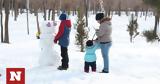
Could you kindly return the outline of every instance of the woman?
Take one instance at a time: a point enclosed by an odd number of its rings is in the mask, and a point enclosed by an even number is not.
[[[100,26],[98,30],[96,30],[97,39],[100,44],[101,51],[104,63],[104,67],[103,68],[102,73],[109,73],[109,58],[108,54],[109,56],[109,51],[112,44],[112,40],[111,35],[112,31],[111,22],[110,23],[111,19],[111,18],[106,17],[105,19],[104,14],[105,13],[100,13],[96,14],[96,19],[99,24],[100,22]]]

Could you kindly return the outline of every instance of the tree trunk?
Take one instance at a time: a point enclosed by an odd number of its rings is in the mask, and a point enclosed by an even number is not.
[[[118,6],[119,6],[118,11],[118,15],[121,16],[121,9],[122,11],[121,4],[122,4],[120,0]]]
[[[75,14],[76,16],[77,14],[77,10],[76,8],[74,12]]]
[[[81,52],[84,52],[84,45],[82,40],[81,45]]]
[[[46,9],[46,2],[47,1],[43,0],[43,8],[44,16],[43,17],[45,21],[47,20]]]
[[[2,10],[3,0],[1,0],[0,3],[0,12],[1,18],[0,16],[1,20],[0,18],[1,30],[1,42],[5,41],[3,39],[3,15]]]
[[[0,19],[1,23],[1,42],[3,42],[3,15],[2,10],[0,16],[1,14],[1,21]]]
[[[88,27],[88,10],[89,0],[84,0],[85,10],[86,22],[86,27]]]
[[[55,19],[55,10],[57,5],[56,4],[57,0],[53,2],[52,9],[52,21],[56,20]]]
[[[135,9],[135,16],[139,17],[138,16],[138,11],[139,10]]]
[[[43,15],[45,22],[46,20],[46,9],[44,7],[44,17]]]
[[[14,9],[14,17],[15,15],[14,19],[16,21],[17,20],[18,12],[18,7],[17,0],[15,0],[13,1],[14,5],[13,7]]]
[[[55,9],[52,9],[52,19],[54,22],[55,18]]]
[[[29,18],[28,15],[29,17],[28,12],[29,10],[27,8],[27,33],[29,36]]]
[[[111,8],[109,7],[108,13],[108,17],[112,16],[111,15]]]
[[[38,13],[36,13],[36,17],[37,25],[37,30],[39,34],[40,32],[39,21],[38,17]]]
[[[148,11],[148,10],[147,8],[145,15],[145,21],[147,19]]]
[[[48,14],[48,20],[50,20],[50,14],[51,16],[50,12],[51,14],[51,9],[49,9]]]
[[[29,36],[29,13],[28,15],[29,11],[29,7],[30,3],[29,0],[27,0],[27,33]]]
[[[6,0],[4,1],[5,15],[5,30],[4,34],[5,32],[4,36],[5,34],[4,39],[4,43],[9,43],[9,32],[8,28],[9,14],[9,1],[11,0]]]
[[[129,16],[129,12],[127,8],[126,10],[125,13],[126,11],[126,16]]]
[[[154,34],[157,35],[157,30],[159,23],[159,16],[157,14],[155,17],[155,23],[154,30]]]

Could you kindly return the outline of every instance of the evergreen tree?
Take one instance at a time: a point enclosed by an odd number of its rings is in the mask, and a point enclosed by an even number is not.
[[[146,4],[150,5],[156,8],[157,11],[160,11],[160,0],[143,0]]]
[[[139,36],[139,32],[137,31],[138,27],[137,19],[132,13],[131,18],[131,19],[129,23],[127,31],[129,32],[130,38],[130,42],[134,41],[133,40],[133,38],[135,38],[138,34]]]
[[[145,3],[153,7],[154,7],[154,8],[156,12],[155,19],[155,24],[153,32],[152,30],[148,31],[148,30],[144,32],[143,31],[143,35],[148,39],[150,38],[150,40],[148,40],[148,42],[156,39],[160,39],[159,38],[157,34],[157,29],[159,25],[160,11],[160,0],[143,0]]]
[[[80,46],[80,51],[83,52],[84,52],[85,44],[84,45],[86,38],[87,40],[88,36],[85,28],[85,21],[82,16],[83,16],[83,14],[80,8],[78,11],[78,15],[77,28],[77,33],[75,39],[76,37],[76,44]]]
[[[147,30],[143,32],[143,36],[146,37],[147,42],[153,42],[157,40],[160,41],[160,40],[157,35],[154,34],[154,30]]]

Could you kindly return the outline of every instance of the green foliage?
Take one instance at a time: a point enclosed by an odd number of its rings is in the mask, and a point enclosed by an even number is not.
[[[156,8],[157,15],[156,13],[155,18],[155,25],[154,30],[152,30],[144,31],[143,34],[147,39],[147,42],[152,42],[156,40],[160,41],[160,40],[157,34],[157,28],[159,24],[160,10],[160,0],[143,0],[145,3],[155,8]]]
[[[157,11],[160,11],[160,0],[143,0],[145,3],[154,7],[157,8]]]
[[[145,3],[156,7],[157,6],[159,6],[160,2],[160,0],[143,0]]]
[[[80,10],[78,11],[78,15],[77,28],[77,33],[75,37],[76,39],[76,44],[80,46],[80,51],[83,52],[84,52],[85,45],[85,41],[88,37],[87,32],[85,28],[85,20],[82,18],[81,17],[79,14],[80,14]]]
[[[134,38],[138,35],[139,35],[139,32],[137,31],[138,27],[137,19],[135,19],[135,17],[132,13],[131,18],[131,20],[130,20],[127,31],[129,32],[130,38],[131,43],[133,39]]]
[[[159,40],[159,38],[155,32],[154,30],[147,30],[143,32],[143,36],[146,37],[147,42],[153,42],[157,40]]]

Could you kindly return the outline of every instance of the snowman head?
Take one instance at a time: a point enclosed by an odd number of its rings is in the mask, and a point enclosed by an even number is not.
[[[49,27],[51,27],[51,23],[49,22],[47,22],[46,26]]]
[[[42,21],[42,26],[40,27],[41,31],[40,29],[41,33],[42,34],[49,34],[54,33],[55,29],[55,26],[53,25],[53,21],[44,21],[43,23]]]

